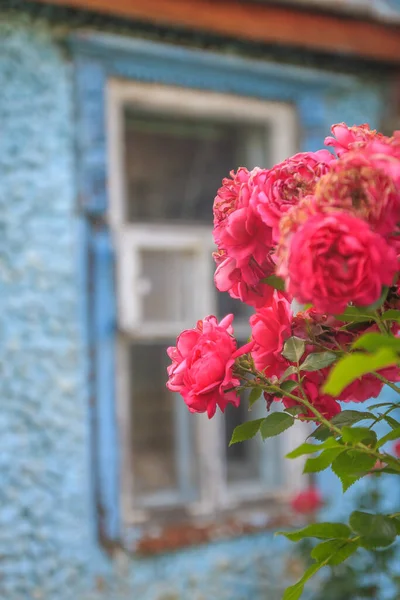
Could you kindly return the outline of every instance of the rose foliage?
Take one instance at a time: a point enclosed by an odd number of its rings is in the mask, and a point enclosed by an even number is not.
[[[215,283],[218,290],[253,307],[254,312],[249,321],[249,343],[239,348],[233,334],[233,314],[220,320],[210,315],[179,335],[175,347],[169,348],[168,389],[180,393],[191,412],[206,412],[210,418],[229,404],[240,405],[242,390],[249,390],[249,404],[264,401],[266,417],[246,422],[234,429],[231,444],[244,441],[260,433],[264,439],[281,433],[299,421],[309,421],[315,426],[310,439],[288,455],[290,459],[306,456],[304,470],[307,474],[331,468],[341,481],[344,492],[358,480],[378,468],[381,473],[400,474],[400,422],[392,416],[400,405],[395,394],[400,394],[400,339],[399,334],[400,312],[399,268],[400,248],[400,131],[388,138],[365,125],[349,127],[343,123],[332,126],[332,136],[324,141],[331,149],[300,153],[269,169],[241,167],[224,179],[214,201]],[[284,535],[294,541],[309,537],[322,540],[312,553],[314,562],[298,583],[287,589],[283,600],[298,600],[308,579],[322,568],[343,562],[360,547],[383,548],[392,544],[400,533],[400,513],[388,515],[354,512],[347,523],[319,523]],[[310,513],[321,503],[316,490],[306,488],[293,503],[298,513]],[[392,387],[394,400],[354,410],[346,410],[346,402],[360,403],[378,397],[384,385]],[[382,438],[377,435],[376,425],[387,428]],[[280,411],[268,414],[273,403]]]

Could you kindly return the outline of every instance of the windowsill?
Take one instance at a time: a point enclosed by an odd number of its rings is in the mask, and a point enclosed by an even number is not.
[[[247,535],[290,528],[304,523],[304,518],[302,519],[292,513],[285,502],[277,508],[255,508],[251,509],[247,506],[242,508],[224,512],[215,517],[195,521],[192,519],[171,524],[167,523],[161,524],[155,527],[145,526],[139,531],[135,526],[131,531],[135,541],[131,543],[125,543],[125,549],[139,557],[148,557],[178,551],[188,547],[193,547],[213,542],[232,539]]]

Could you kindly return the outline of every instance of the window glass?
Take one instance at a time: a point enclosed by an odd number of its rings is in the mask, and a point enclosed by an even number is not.
[[[213,200],[223,178],[227,176],[231,170],[241,166],[255,167],[260,157],[265,158],[266,152],[266,136],[265,129],[238,123],[179,118],[141,114],[128,107],[125,112],[125,180],[127,203],[127,219],[132,222],[149,222],[182,221],[207,224],[212,225],[212,210]]]
[[[281,466],[282,453],[281,448],[281,440],[278,436],[262,441],[260,434],[251,440],[235,444],[229,447],[229,443],[234,429],[246,421],[262,418],[265,414],[265,403],[262,396],[249,411],[248,392],[242,394],[240,406],[236,408],[232,405],[228,405],[225,414],[225,440],[228,484],[258,484],[260,488],[265,488],[269,493],[283,484],[283,478]]]
[[[166,250],[141,250],[141,283],[143,300],[142,305],[142,315],[145,322],[186,322],[199,317],[195,314],[196,310],[196,287],[193,283],[193,277],[196,273],[196,265],[197,257],[195,252],[187,250]]]
[[[167,346],[172,344],[153,343],[149,344],[133,343],[130,350],[132,383],[131,394],[132,461],[134,473],[134,492],[136,498],[146,499],[157,496],[167,503],[178,495],[187,496],[194,491],[196,469],[191,442],[194,423],[190,418],[190,414],[182,399],[168,391],[165,385],[166,379],[166,368],[170,361],[166,353]]]
[[[248,409],[247,398],[242,397],[240,406],[237,408],[232,405],[228,405],[225,415],[225,441],[227,465],[227,475],[228,483],[234,483],[258,480],[260,479],[260,471],[259,467],[260,457],[260,448],[256,438],[245,442],[235,444],[229,447],[229,444],[234,428],[246,421],[255,418],[248,414]]]

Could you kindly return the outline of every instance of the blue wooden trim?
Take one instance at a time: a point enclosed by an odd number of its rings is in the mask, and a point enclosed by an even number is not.
[[[243,81],[252,83],[253,95],[259,95],[265,83],[270,82],[272,86],[282,84],[282,90],[293,95],[301,88],[311,88],[320,89],[339,86],[349,88],[353,85],[355,79],[351,76],[302,67],[279,64],[263,60],[251,59],[198,49],[191,49],[174,45],[107,34],[89,33],[75,33],[70,38],[70,46],[74,55],[89,57],[102,63],[108,74],[114,76],[119,75],[131,78],[157,82],[169,80],[172,85],[177,84],[177,80],[183,79],[183,85],[190,87],[213,88],[217,87],[227,92],[226,87],[237,89],[243,95]]]
[[[191,50],[164,44],[97,34],[79,34],[71,37],[71,47],[74,59],[77,126],[78,190],[80,208],[88,220],[90,233],[89,251],[93,260],[93,288],[91,295],[90,309],[95,311],[88,318],[92,351],[90,370],[94,371],[92,409],[92,421],[94,425],[94,443],[100,531],[112,542],[126,533],[120,530],[119,503],[119,460],[117,427],[115,415],[115,334],[116,312],[114,291],[112,251],[110,237],[106,229],[96,229],[92,224],[104,222],[107,209],[107,157],[105,107],[107,78],[117,77],[289,102],[297,107],[302,150],[314,150],[320,147],[325,131],[324,109],[326,92],[350,90],[356,81],[351,77],[302,68],[296,68],[197,50]],[[187,468],[181,465],[182,473]]]
[[[105,104],[106,74],[103,65],[95,60],[83,57],[77,57],[75,65],[75,91],[77,110],[77,152],[79,205],[87,213],[94,216],[105,214],[107,206],[107,158],[105,116]]]
[[[94,433],[96,455],[95,460],[97,475],[97,495],[96,501],[98,508],[99,526],[101,535],[109,541],[117,541],[119,534],[119,451],[116,418],[115,389],[115,317],[116,313],[115,300],[113,260],[113,253],[109,230],[92,230],[91,239],[91,252],[93,263],[93,308],[94,376],[96,392],[94,403],[96,431]]]

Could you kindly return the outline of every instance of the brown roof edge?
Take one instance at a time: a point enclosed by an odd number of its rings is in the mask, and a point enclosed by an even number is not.
[[[400,63],[400,26],[360,19],[348,18],[344,16],[306,12],[285,6],[279,7],[267,4],[243,2],[238,0],[49,0],[27,0],[43,3],[86,10],[159,25],[174,26],[250,41],[271,44],[276,44],[391,63]]]
[[[281,7],[289,7],[293,9],[337,15],[347,18],[381,22],[388,24],[400,24],[400,10],[391,6],[383,0],[243,0],[247,2],[255,2],[264,3]]]

